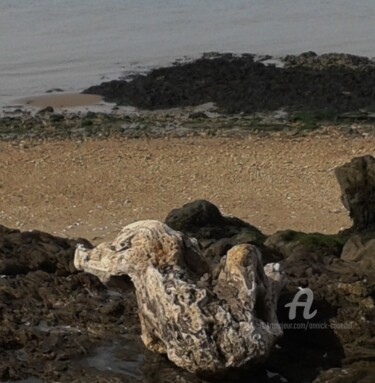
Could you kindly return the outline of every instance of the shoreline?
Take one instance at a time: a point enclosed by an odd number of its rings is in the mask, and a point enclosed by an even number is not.
[[[334,115],[320,114],[312,110],[293,110],[281,109],[274,111],[225,113],[213,102],[191,106],[181,106],[156,110],[145,110],[130,106],[124,106],[105,103],[98,95],[54,93],[45,96],[28,98],[30,102],[28,106],[9,108],[0,120],[0,143],[4,150],[10,150],[10,158],[46,151],[48,157],[60,165],[61,159],[56,160],[63,153],[56,153],[50,148],[62,146],[66,147],[78,161],[78,155],[72,148],[82,149],[103,145],[103,150],[114,145],[118,151],[122,152],[121,146],[130,147],[132,151],[139,147],[146,154],[141,164],[148,165],[148,156],[154,157],[153,148],[156,150],[163,142],[172,143],[179,147],[196,143],[202,145],[209,140],[210,146],[219,149],[222,144],[231,156],[238,157],[239,152],[228,148],[232,143],[246,152],[254,146],[267,145],[277,148],[286,147],[297,153],[293,160],[297,163],[306,155],[298,149],[308,144],[309,150],[319,151],[318,144],[326,145],[338,140],[349,146],[361,144],[355,151],[342,158],[343,163],[355,154],[375,154],[371,146],[375,138],[375,113],[368,111],[340,112]],[[318,66],[324,63],[337,69],[337,64],[355,66],[354,71],[366,71],[366,65],[374,65],[369,60],[355,56],[334,54],[319,56],[309,52],[298,56],[290,56],[286,59],[290,67],[301,66],[309,73],[311,65]],[[290,222],[287,226],[306,231],[313,230],[328,232],[345,227],[344,219],[338,227],[329,225],[323,228],[309,222],[299,227]],[[234,56],[211,55],[204,56],[204,65],[213,62],[221,68],[229,63],[229,69]],[[80,235],[81,225],[73,218],[72,222],[64,221],[65,227],[55,227],[59,235],[76,231]],[[183,63],[167,70],[166,74],[182,70],[186,79],[185,69],[196,63]],[[136,79],[135,85],[148,79],[154,84],[155,73]],[[256,222],[260,227],[268,232],[281,227],[279,222],[268,228],[262,227],[262,223]],[[253,56],[243,58],[253,69]],[[53,172],[59,172],[58,166],[46,162]],[[278,150],[267,152],[270,157],[264,161],[270,161]],[[185,157],[189,151],[186,147],[181,154]],[[241,214],[231,205],[228,210]],[[13,223],[19,222],[21,228],[24,220],[16,219]],[[178,175],[183,170],[176,166],[175,171]],[[203,165],[207,159],[201,156],[200,161]],[[3,176],[6,180],[8,170],[4,169]],[[93,105],[82,105],[89,100]],[[318,155],[326,157],[327,151]],[[162,156],[174,156],[165,152]],[[332,207],[331,211],[336,211],[339,207]],[[14,212],[6,216],[18,216]],[[60,101],[70,102],[64,106]],[[269,56],[264,56],[263,60],[269,60]],[[38,162],[36,157],[29,160]],[[284,154],[289,159],[289,151]],[[171,151],[174,147],[166,145]],[[39,224],[35,219],[33,226]],[[336,150],[332,143],[332,152]],[[10,162],[4,157],[4,163]],[[193,165],[199,170],[199,164]],[[276,69],[271,65],[271,72]],[[252,161],[258,166],[256,160]]]
[[[1,107],[3,110],[28,103],[32,106],[43,107],[51,106],[55,108],[61,108],[88,107],[96,104],[103,100],[117,103],[124,105],[121,94],[123,85],[127,83],[136,84],[143,78],[154,84],[156,91],[158,84],[153,77],[154,73],[157,81],[160,72],[165,81],[169,81],[168,76],[178,69],[182,70],[181,74],[182,78],[189,75],[183,72],[184,68],[189,68],[199,67],[195,75],[202,76],[207,75],[204,70],[200,73],[199,66],[206,61],[210,62],[220,71],[227,66],[230,70],[230,62],[237,60],[241,60],[247,65],[252,63],[256,66],[263,66],[267,69],[262,75],[266,82],[268,68],[272,74],[272,67],[281,71],[286,70],[292,71],[298,70],[319,71],[322,75],[326,70],[338,72],[349,70],[356,72],[366,70],[375,70],[375,58],[368,56],[362,56],[345,53],[323,53],[319,54],[309,51],[298,54],[289,54],[274,56],[268,54],[207,52],[200,55],[196,55],[171,59],[169,63],[145,67],[139,63],[139,68],[126,71],[120,76],[111,80],[103,82],[99,85],[92,85],[87,88],[74,91],[60,89],[55,86],[43,93],[30,95],[19,98],[11,98]],[[158,105],[144,104],[137,99],[137,95],[130,94],[129,105],[136,106],[146,109],[158,109]],[[189,104],[174,104],[164,105],[161,101],[162,110],[171,107],[185,107]],[[225,109],[219,102],[218,109]],[[197,105],[193,97],[191,105]],[[214,87],[213,82],[205,87]],[[214,63],[221,61],[221,67]],[[111,90],[112,85],[119,89]],[[160,92],[160,98],[164,97],[163,92]],[[237,67],[232,67],[234,74]],[[291,106],[290,99],[287,108]],[[170,90],[174,93],[173,86]],[[216,101],[212,99],[207,102]],[[255,108],[252,112],[257,111]],[[228,80],[224,78],[224,82]],[[296,79],[300,81],[304,79]],[[351,112],[354,110],[346,110]]]
[[[375,136],[375,113],[362,112],[344,113],[338,115],[333,119],[323,118],[313,113],[305,112],[291,112],[281,111],[249,114],[237,114],[231,115],[218,113],[214,104],[210,103],[189,107],[150,111],[142,110],[132,107],[120,107],[101,102],[90,106],[66,108],[54,108],[43,104],[43,108],[37,107],[16,107],[7,111],[0,119],[0,141],[77,139],[84,140],[92,138],[106,138],[115,137],[127,139],[151,138],[218,137],[234,137],[238,138],[255,137],[272,137],[291,138],[322,135],[324,136],[371,137]]]

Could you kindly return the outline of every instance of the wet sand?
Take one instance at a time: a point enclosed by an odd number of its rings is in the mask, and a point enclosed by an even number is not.
[[[50,106],[54,108],[72,108],[76,107],[89,106],[98,104],[102,101],[102,97],[97,95],[82,94],[76,93],[64,93],[60,94],[51,94],[39,96],[25,98],[17,101],[20,103],[28,106],[40,108],[44,108]]]

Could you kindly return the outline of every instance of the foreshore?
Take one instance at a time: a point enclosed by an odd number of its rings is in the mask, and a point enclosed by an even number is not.
[[[204,198],[213,201],[225,211],[251,222],[267,233],[286,228],[310,232],[315,231],[333,233],[349,225],[348,215],[339,200],[339,191],[333,176],[333,169],[356,155],[374,154],[375,137],[357,135],[353,137],[333,132],[291,136],[274,134],[267,137],[247,133],[246,137],[209,137],[196,135],[182,139],[176,137],[127,139],[116,136],[107,138],[41,139],[25,139],[0,142],[1,220],[6,226],[24,229],[38,229],[69,237],[82,236],[94,241],[113,236],[122,226],[135,220],[148,218],[163,219],[167,211],[190,200]]]
[[[339,200],[339,192],[332,176],[333,169],[355,156],[375,154],[375,132],[372,113],[366,112],[341,113],[335,120],[321,120],[308,113],[304,114],[284,111],[231,114],[219,113],[213,103],[187,107],[150,111],[129,107],[104,105],[106,112],[91,110],[46,106],[44,98],[42,106],[24,107],[9,110],[0,120],[0,146],[2,198],[1,220],[5,225],[22,229],[38,229],[69,237],[81,236],[95,242],[112,236],[124,225],[135,220],[147,218],[163,219],[165,212],[190,200],[201,198],[211,200],[226,211],[254,224],[267,233],[288,228],[309,232],[334,233],[349,226],[349,219]],[[71,102],[78,100],[75,96],[69,101],[70,96],[53,94],[52,99]]]
[[[151,97],[144,102],[156,102],[149,110],[117,100],[119,105],[103,104],[99,95],[88,96],[94,104],[86,105],[87,95],[51,95],[35,103],[6,109],[0,123],[0,381],[35,379],[35,382],[84,382],[207,383],[204,378],[192,375],[146,349],[141,342],[136,293],[126,276],[107,286],[91,274],[77,270],[73,260],[77,244],[84,244],[86,248],[114,239],[125,225],[142,219],[155,219],[197,239],[204,257],[220,260],[236,244],[250,243],[258,247],[264,263],[276,262],[288,281],[281,294],[277,314],[285,333],[264,363],[247,371],[239,371],[242,381],[308,383],[371,380],[374,375],[373,346],[375,309],[374,296],[374,210],[372,204],[375,187],[375,126],[372,94],[353,96],[354,103],[368,99],[368,107],[345,109],[335,100],[323,114],[315,108],[280,107],[276,110],[253,110],[252,104],[245,110],[224,110],[236,100],[219,104],[210,102],[170,106],[169,92],[162,89],[159,100]],[[318,313],[315,319],[306,322],[301,310],[296,321],[290,320],[286,308],[301,287],[309,287],[315,295],[312,309]],[[143,85],[149,81],[150,88],[163,79],[154,74],[139,79],[123,93],[137,95],[133,100],[143,100]],[[349,57],[349,64],[357,63],[354,71],[372,72],[368,65]],[[254,314],[263,325],[272,325],[254,305]],[[307,59],[319,64],[311,54]]]

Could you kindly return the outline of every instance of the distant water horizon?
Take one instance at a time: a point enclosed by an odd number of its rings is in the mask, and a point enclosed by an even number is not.
[[[16,99],[44,93],[50,89],[59,88],[69,92],[80,91],[85,88],[133,72],[146,71],[154,67],[163,66],[183,57],[198,58],[205,52],[219,52],[269,54],[278,57],[312,50],[320,54],[332,52],[347,53],[371,57],[375,56],[374,26],[375,22],[375,5],[373,0],[317,0],[313,2],[306,0],[254,0],[250,2],[243,0],[226,1],[222,0],[152,0],[0,0],[0,106],[10,104]]]

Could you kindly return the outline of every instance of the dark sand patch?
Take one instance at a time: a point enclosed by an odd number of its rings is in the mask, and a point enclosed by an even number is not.
[[[26,98],[18,101],[28,106],[43,108],[50,106],[54,108],[66,108],[88,106],[97,104],[102,101],[102,97],[98,95],[90,94],[63,93],[65,94],[51,94]]]

